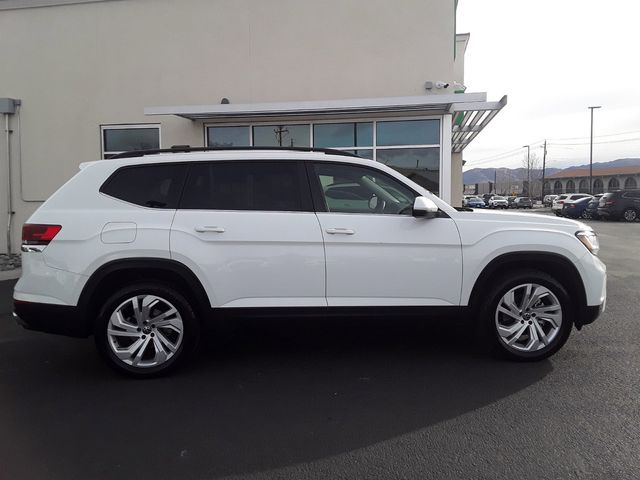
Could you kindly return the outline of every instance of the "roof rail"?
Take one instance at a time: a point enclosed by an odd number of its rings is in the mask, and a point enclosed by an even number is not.
[[[198,152],[221,151],[256,151],[260,150],[275,151],[314,152],[318,152],[327,154],[338,155],[361,158],[352,153],[340,150],[325,148],[303,147],[261,147],[257,146],[249,147],[193,147],[186,145],[176,145],[166,149],[157,149],[129,151],[116,154],[106,157],[109,159],[132,158],[164,153],[179,153]]]

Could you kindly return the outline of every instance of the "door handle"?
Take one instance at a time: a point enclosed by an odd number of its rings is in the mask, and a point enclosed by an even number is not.
[[[203,233],[207,232],[220,233],[224,233],[225,229],[223,227],[213,226],[197,226],[194,228],[196,232]]]
[[[328,228],[327,230],[326,228],[326,233],[331,234],[338,234],[351,235],[355,234],[355,231],[351,229],[343,228]]]

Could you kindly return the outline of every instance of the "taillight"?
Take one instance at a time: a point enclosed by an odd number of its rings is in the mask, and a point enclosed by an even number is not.
[[[605,204],[605,206],[610,206],[615,205],[615,201],[606,201]]]
[[[22,231],[22,243],[26,245],[48,245],[63,227],[60,225],[32,224],[24,224]]]

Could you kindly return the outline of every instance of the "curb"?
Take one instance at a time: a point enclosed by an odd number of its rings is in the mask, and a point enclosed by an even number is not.
[[[22,270],[20,269],[12,269],[14,270],[4,271],[0,271],[0,281],[13,280],[18,279],[21,275]]]

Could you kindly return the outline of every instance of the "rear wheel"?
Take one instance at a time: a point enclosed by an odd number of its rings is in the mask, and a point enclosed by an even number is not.
[[[625,221],[630,222],[631,222],[635,221],[638,217],[638,213],[635,209],[631,208],[628,208],[624,210],[622,217]]]
[[[510,359],[521,361],[537,361],[548,357],[560,349],[568,339],[573,325],[573,313],[572,304],[566,291],[561,284],[552,277],[542,272],[531,270],[507,276],[491,291],[484,309],[483,319],[491,343],[498,352]]]
[[[195,350],[199,342],[200,332],[199,324],[192,308],[184,296],[171,286],[154,283],[141,283],[121,289],[106,301],[101,310],[95,326],[95,339],[98,350],[111,366],[117,370],[138,377],[149,377],[167,373],[185,361]]]

